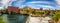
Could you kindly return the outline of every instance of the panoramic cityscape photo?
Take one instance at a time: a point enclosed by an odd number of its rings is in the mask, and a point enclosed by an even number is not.
[[[60,23],[60,0],[0,0],[0,23]]]

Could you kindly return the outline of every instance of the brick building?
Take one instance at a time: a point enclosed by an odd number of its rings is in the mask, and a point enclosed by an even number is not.
[[[19,13],[20,11],[19,7],[12,6],[8,6],[8,12],[10,12]]]

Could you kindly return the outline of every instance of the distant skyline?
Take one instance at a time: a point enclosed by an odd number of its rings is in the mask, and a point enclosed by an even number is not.
[[[41,7],[45,9],[49,9],[50,8],[50,9],[60,9],[60,8],[57,7],[60,7],[60,4],[59,4],[60,3],[59,0],[9,0],[10,1],[6,0],[6,2],[3,2],[3,4],[4,6],[2,6],[2,7],[5,7],[5,6],[7,7],[7,6],[16,6],[20,8],[23,8],[24,6],[29,6],[33,8],[36,8],[39,9]],[[4,1],[4,0],[3,0]],[[57,1],[58,1],[58,2]],[[1,5],[1,4],[0,5]],[[1,7],[1,6],[0,7]]]

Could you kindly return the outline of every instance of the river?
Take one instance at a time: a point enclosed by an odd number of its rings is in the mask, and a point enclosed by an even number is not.
[[[26,20],[28,15],[24,14],[16,15],[10,15],[4,14],[3,17],[4,23],[25,23]]]

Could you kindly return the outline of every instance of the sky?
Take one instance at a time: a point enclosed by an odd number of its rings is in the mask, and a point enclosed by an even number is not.
[[[0,0],[0,8],[6,7],[9,6],[15,6],[21,8],[23,8],[25,6],[29,6],[33,8],[40,9],[38,8],[49,9],[56,9],[60,10],[60,0]]]

